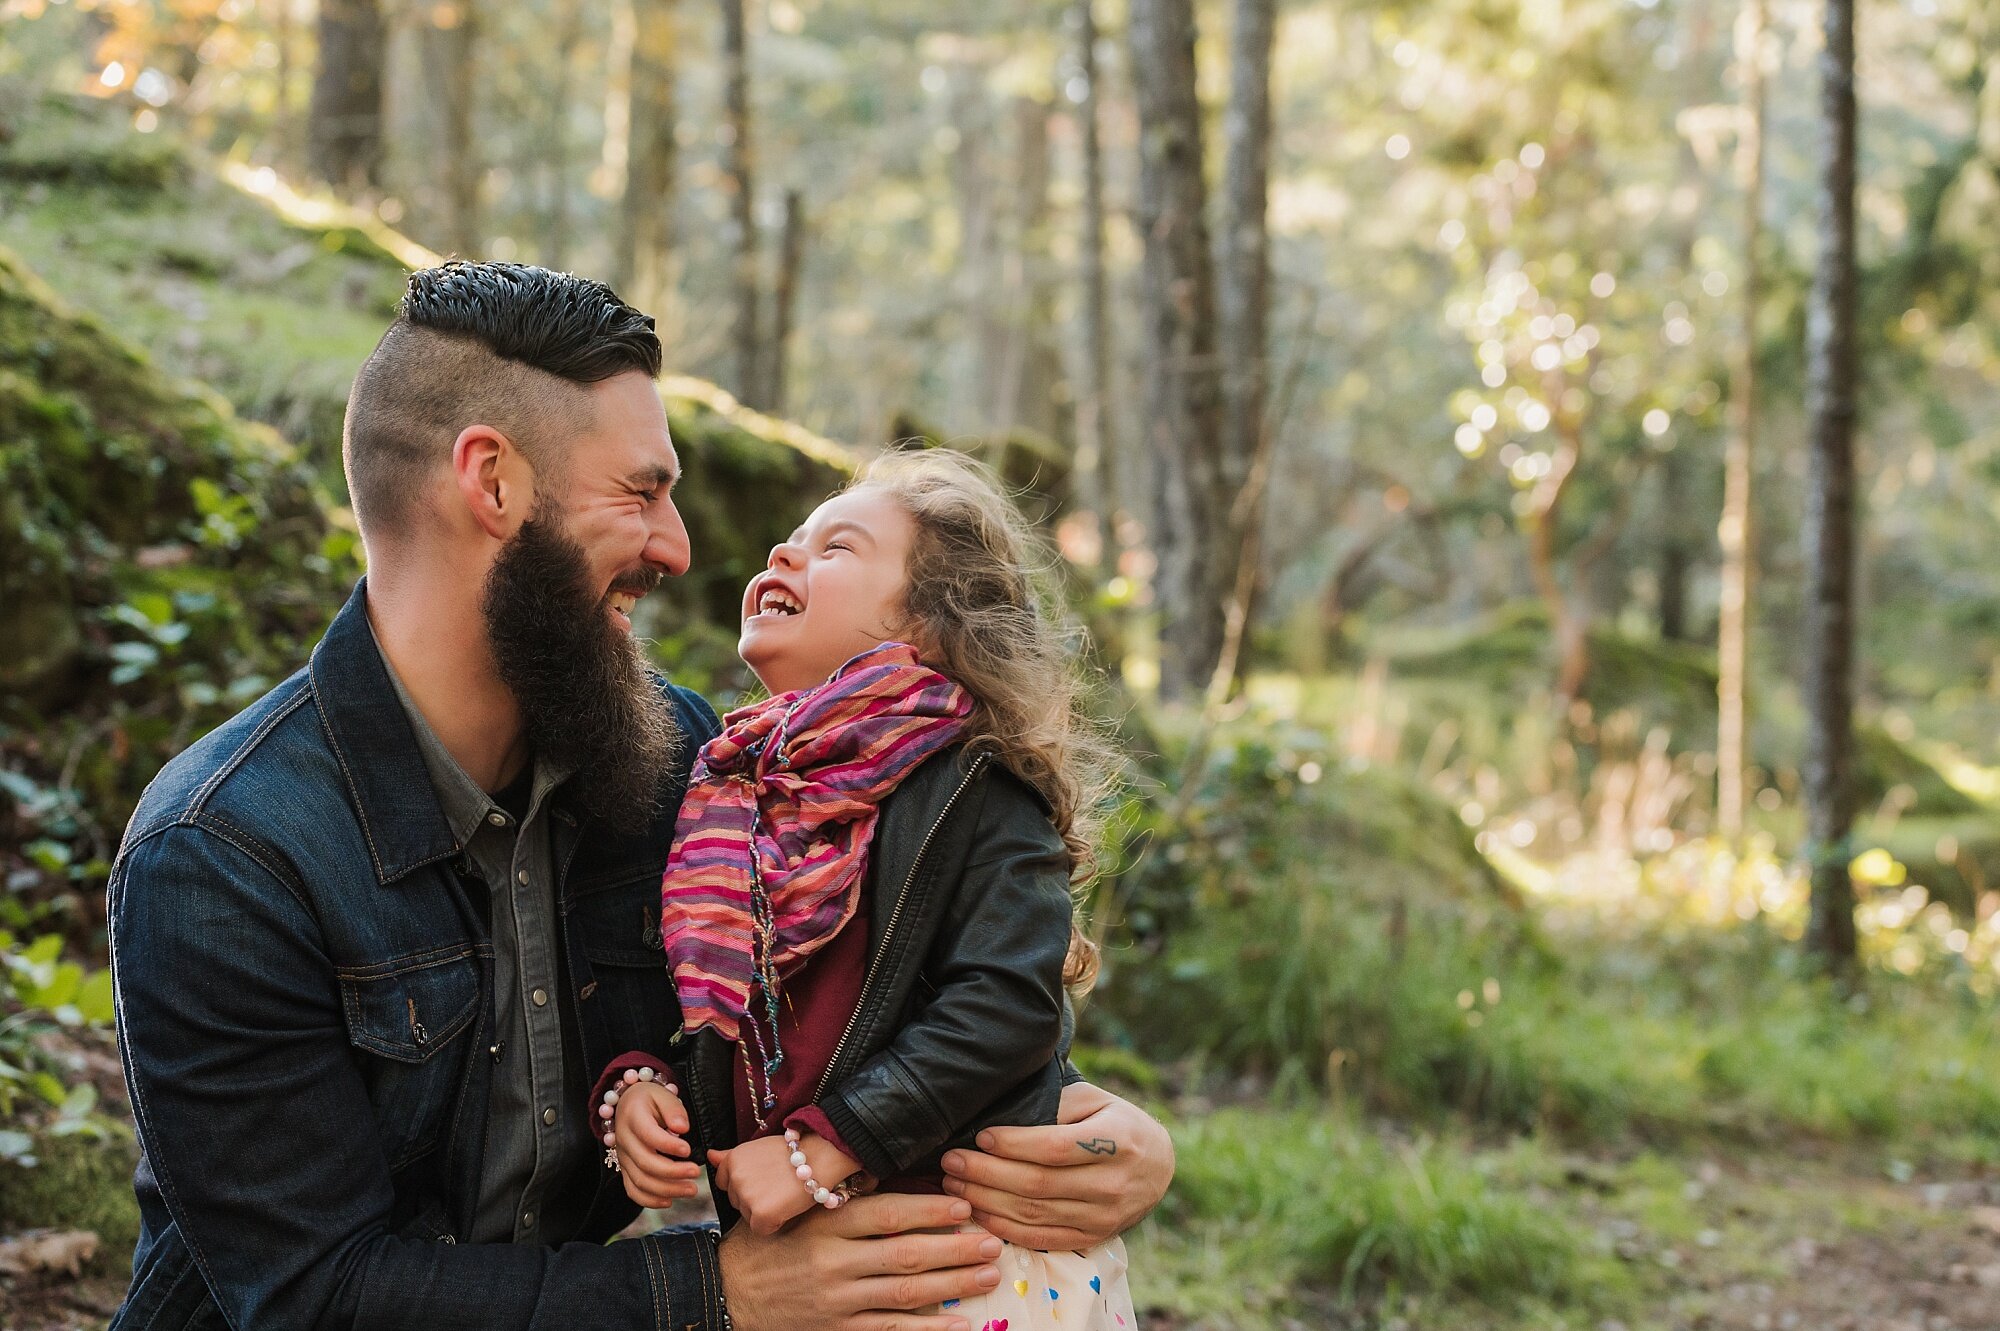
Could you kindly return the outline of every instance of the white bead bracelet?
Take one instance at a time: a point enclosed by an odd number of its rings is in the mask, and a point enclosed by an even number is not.
[[[790,1151],[789,1161],[797,1177],[814,1203],[830,1210],[836,1209],[860,1191],[848,1181],[830,1189],[819,1183],[813,1176],[811,1167],[802,1151],[800,1134],[796,1129],[786,1128],[783,1135]]]
[[[603,1130],[602,1141],[606,1148],[605,1165],[615,1172],[623,1173],[617,1157],[615,1133],[613,1126],[616,1108],[623,1090],[642,1082],[656,1082],[671,1094],[678,1094],[677,1086],[656,1075],[655,1070],[648,1066],[624,1071],[620,1080],[604,1093],[598,1111]]]

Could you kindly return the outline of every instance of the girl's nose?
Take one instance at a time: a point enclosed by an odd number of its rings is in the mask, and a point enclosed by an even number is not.
[[[773,547],[768,558],[767,567],[773,568],[801,566],[804,560],[804,552],[802,547],[792,542],[783,542]]]

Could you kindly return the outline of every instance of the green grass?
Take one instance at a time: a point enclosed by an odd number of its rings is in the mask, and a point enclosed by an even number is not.
[[[1596,907],[1587,894],[1553,913],[1495,883],[1454,812],[1389,773],[1336,769],[1303,750],[1259,742],[1222,754],[1188,830],[1162,828],[1110,902],[1125,927],[1113,933],[1104,979],[1086,1014],[1085,1038],[1174,1066],[1183,1085],[1254,1084],[1280,1096],[1329,1092],[1369,1110],[1423,1123],[1458,1120],[1508,1131],[1548,1131],[1577,1142],[1797,1139],[1867,1143],[1922,1159],[2000,1157],[2000,999],[1981,991],[1982,975],[1932,941],[1922,974],[1897,975],[1881,951],[1860,997],[1849,999],[1808,975],[1785,914],[1711,924],[1690,916],[1642,917],[1654,898]],[[1727,872],[1684,859],[1724,851],[1691,846],[1668,874],[1641,867],[1647,893],[1669,893]],[[1298,776],[1320,761],[1315,781]]]
[[[1175,1125],[1178,1177],[1160,1216],[1135,1240],[1135,1286],[1145,1303],[1197,1322],[1222,1317],[1227,1325],[1255,1325],[1317,1301],[1351,1309],[1406,1301],[1525,1310],[1611,1308],[1629,1300],[1631,1284],[1594,1249],[1586,1231],[1539,1204],[1534,1193],[1496,1168],[1507,1156],[1480,1157],[1459,1141],[1381,1139],[1339,1114],[1309,1111],[1270,1112],[1226,1109]]]

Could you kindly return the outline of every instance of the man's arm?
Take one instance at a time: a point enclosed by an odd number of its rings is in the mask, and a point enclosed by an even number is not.
[[[712,1238],[698,1234],[663,1235],[611,1246],[455,1245],[389,1233],[393,1195],[388,1161],[348,1038],[337,979],[310,914],[285,880],[287,866],[233,829],[176,826],[140,842],[126,856],[111,888],[111,931],[123,1050],[139,1135],[165,1205],[229,1323],[236,1328],[398,1328],[410,1326],[517,1328],[720,1326],[718,1260]]]
[[[971,1202],[977,1223],[1007,1241],[1036,1250],[1077,1250],[1105,1241],[1140,1222],[1163,1199],[1174,1172],[1174,1147],[1165,1128],[1137,1107],[1084,1081],[1064,1088],[1058,1125],[993,1128],[979,1134],[982,1151],[951,1151],[943,1158],[946,1191]]]

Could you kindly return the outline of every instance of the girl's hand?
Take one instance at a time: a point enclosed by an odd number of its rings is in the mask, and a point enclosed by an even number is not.
[[[643,1207],[661,1208],[696,1195],[700,1166],[691,1159],[692,1150],[685,1136],[690,1126],[688,1115],[675,1090],[659,1081],[634,1080],[618,1086],[619,1096],[612,1123],[621,1177],[628,1196]]]
[[[725,1191],[754,1234],[775,1235],[787,1222],[815,1206],[789,1159],[791,1149],[782,1136],[758,1138],[729,1150],[711,1150],[707,1157],[716,1170],[716,1184]],[[806,1157],[814,1178],[824,1186],[834,1187],[859,1170],[859,1165],[816,1134],[806,1132],[799,1147]]]

